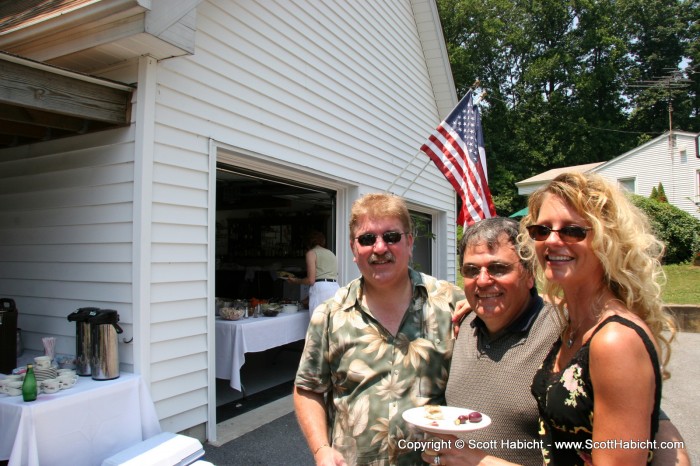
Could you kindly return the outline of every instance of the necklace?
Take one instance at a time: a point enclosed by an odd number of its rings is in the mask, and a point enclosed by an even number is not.
[[[576,329],[571,328],[571,322],[569,322],[568,338],[567,338],[566,342],[567,348],[571,348],[576,338],[578,330],[580,327],[580,322],[579,324],[576,328]]]

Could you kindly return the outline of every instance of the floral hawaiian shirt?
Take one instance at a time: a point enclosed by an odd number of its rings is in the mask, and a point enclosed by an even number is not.
[[[362,305],[362,278],[358,278],[339,290],[333,299],[328,301],[313,313],[307,335],[305,347],[295,381],[297,387],[319,393],[329,393],[328,403],[330,438],[348,435],[356,437],[358,448],[358,464],[385,465],[402,465],[423,464],[419,451],[401,449],[401,439],[410,439],[419,433],[410,428],[401,416],[405,410],[427,404],[444,404],[444,395],[454,339],[451,316],[457,301],[464,299],[464,293],[455,285],[409,269],[409,273],[413,286],[413,298],[396,335],[390,334],[372,315],[371,311]]]

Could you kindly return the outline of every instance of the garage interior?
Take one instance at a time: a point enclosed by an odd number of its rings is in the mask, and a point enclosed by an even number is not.
[[[303,301],[308,294],[308,287],[290,284],[276,277],[278,271],[288,271],[300,277],[305,276],[305,237],[312,230],[322,231],[327,239],[327,247],[333,251],[335,243],[335,195],[334,191],[223,164],[218,164],[216,179],[216,297],[224,299],[259,299],[275,301]],[[268,402],[291,393],[292,384],[303,346],[303,340],[264,351],[246,354],[246,361],[240,371],[245,393],[230,388],[228,380],[217,379],[217,422],[221,422]]]
[[[277,271],[288,271],[301,278],[305,276],[306,237],[311,230],[318,230],[326,236],[328,249],[335,250],[335,191],[328,190],[220,164],[217,169],[216,206],[216,297],[231,299],[301,300],[306,296],[303,287],[289,285],[286,281],[277,278]]]

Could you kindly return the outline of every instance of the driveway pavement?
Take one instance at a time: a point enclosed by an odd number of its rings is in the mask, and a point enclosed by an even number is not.
[[[220,440],[232,439],[219,447],[209,444],[205,444],[206,460],[218,466],[239,465],[314,465],[313,458],[301,433],[292,410],[291,395],[276,402],[229,420],[227,425],[219,429]],[[664,383],[662,406],[682,434],[691,457],[692,464],[700,465],[700,363],[700,333],[681,332],[672,347],[672,354],[669,366],[671,378]],[[274,420],[268,420],[272,415]],[[251,426],[246,430],[245,425]]]
[[[700,333],[692,333],[682,332],[677,335],[677,340],[672,345],[671,359],[669,364],[670,378],[664,382],[662,397],[662,407],[681,432],[690,455],[692,464],[700,466],[700,337]]]

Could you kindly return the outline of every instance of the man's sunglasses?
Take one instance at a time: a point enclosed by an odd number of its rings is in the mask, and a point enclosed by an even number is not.
[[[394,244],[400,242],[402,236],[408,234],[395,231],[388,231],[381,235],[383,242],[388,245]],[[377,239],[378,235],[373,233],[366,233],[355,238],[361,246],[370,246],[374,245]]]
[[[557,232],[562,242],[569,243],[576,243],[584,240],[587,236],[587,232],[593,228],[589,227],[583,227],[575,225],[571,225],[563,227],[557,230],[551,228],[543,225],[531,225],[526,227],[530,237],[536,241],[544,241],[548,239],[552,232]]]
[[[463,277],[467,279],[474,279],[478,278],[484,268],[488,275],[493,278],[499,278],[504,276],[511,272],[513,268],[517,263],[517,262],[509,264],[505,263],[494,262],[482,267],[477,266],[470,264],[464,264],[460,271]]]

